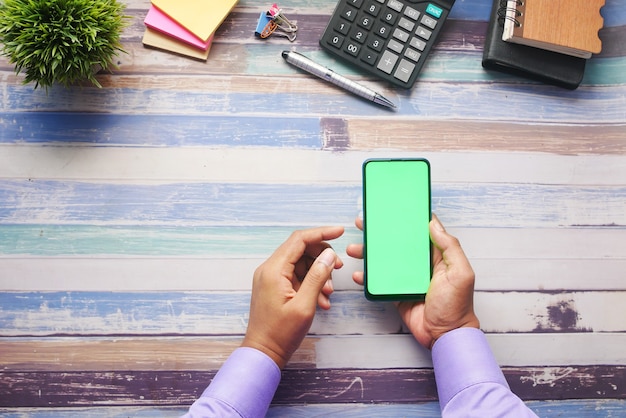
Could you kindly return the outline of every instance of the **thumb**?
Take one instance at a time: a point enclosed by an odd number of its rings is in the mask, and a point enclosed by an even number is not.
[[[444,262],[448,270],[456,270],[473,272],[470,264],[462,248],[458,239],[447,232],[437,217],[433,213],[432,221],[430,225],[430,230],[431,238],[434,244],[441,253]]]
[[[324,285],[330,278],[335,265],[337,256],[332,248],[326,248],[316,259],[310,268],[300,286],[296,298],[304,300],[300,303],[306,303],[315,308],[318,297]]]

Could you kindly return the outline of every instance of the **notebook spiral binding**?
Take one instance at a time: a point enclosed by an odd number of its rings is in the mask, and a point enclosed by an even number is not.
[[[509,20],[513,22],[516,27],[521,27],[521,23],[519,19],[523,14],[518,8],[508,8],[508,0],[499,0],[499,6],[497,11],[497,15],[499,23],[503,24],[505,20]],[[515,0],[514,2],[516,6],[524,6],[524,0]],[[509,11],[514,12],[509,14]]]

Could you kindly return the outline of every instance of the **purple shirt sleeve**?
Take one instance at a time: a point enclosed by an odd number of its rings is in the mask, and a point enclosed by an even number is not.
[[[484,334],[481,330],[473,328],[461,328],[445,334],[437,340],[432,350],[433,362],[438,391],[442,417],[447,418],[475,416],[480,417],[537,417],[534,413],[511,391],[499,366],[495,360]]]
[[[249,418],[264,417],[268,409],[280,381],[281,372],[276,363],[260,351],[245,347],[240,347],[233,352],[222,366],[200,398],[196,400],[184,417],[238,417]]]

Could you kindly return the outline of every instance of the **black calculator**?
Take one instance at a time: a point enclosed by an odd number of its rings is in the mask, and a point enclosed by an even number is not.
[[[454,3],[454,0],[421,1],[416,0],[340,0],[320,40],[321,47],[333,54],[380,78],[400,87],[411,88],[415,82],[422,67]]]

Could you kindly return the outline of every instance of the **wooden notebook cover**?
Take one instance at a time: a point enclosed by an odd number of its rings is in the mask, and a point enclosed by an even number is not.
[[[504,40],[525,40],[531,42],[519,42],[534,46],[543,47],[551,45],[587,52],[589,57],[592,53],[599,53],[602,47],[598,32],[603,27],[603,19],[600,13],[601,7],[605,4],[605,0],[522,0],[522,5],[517,7],[521,15],[516,17],[521,25],[515,25],[513,32],[513,38]]]

